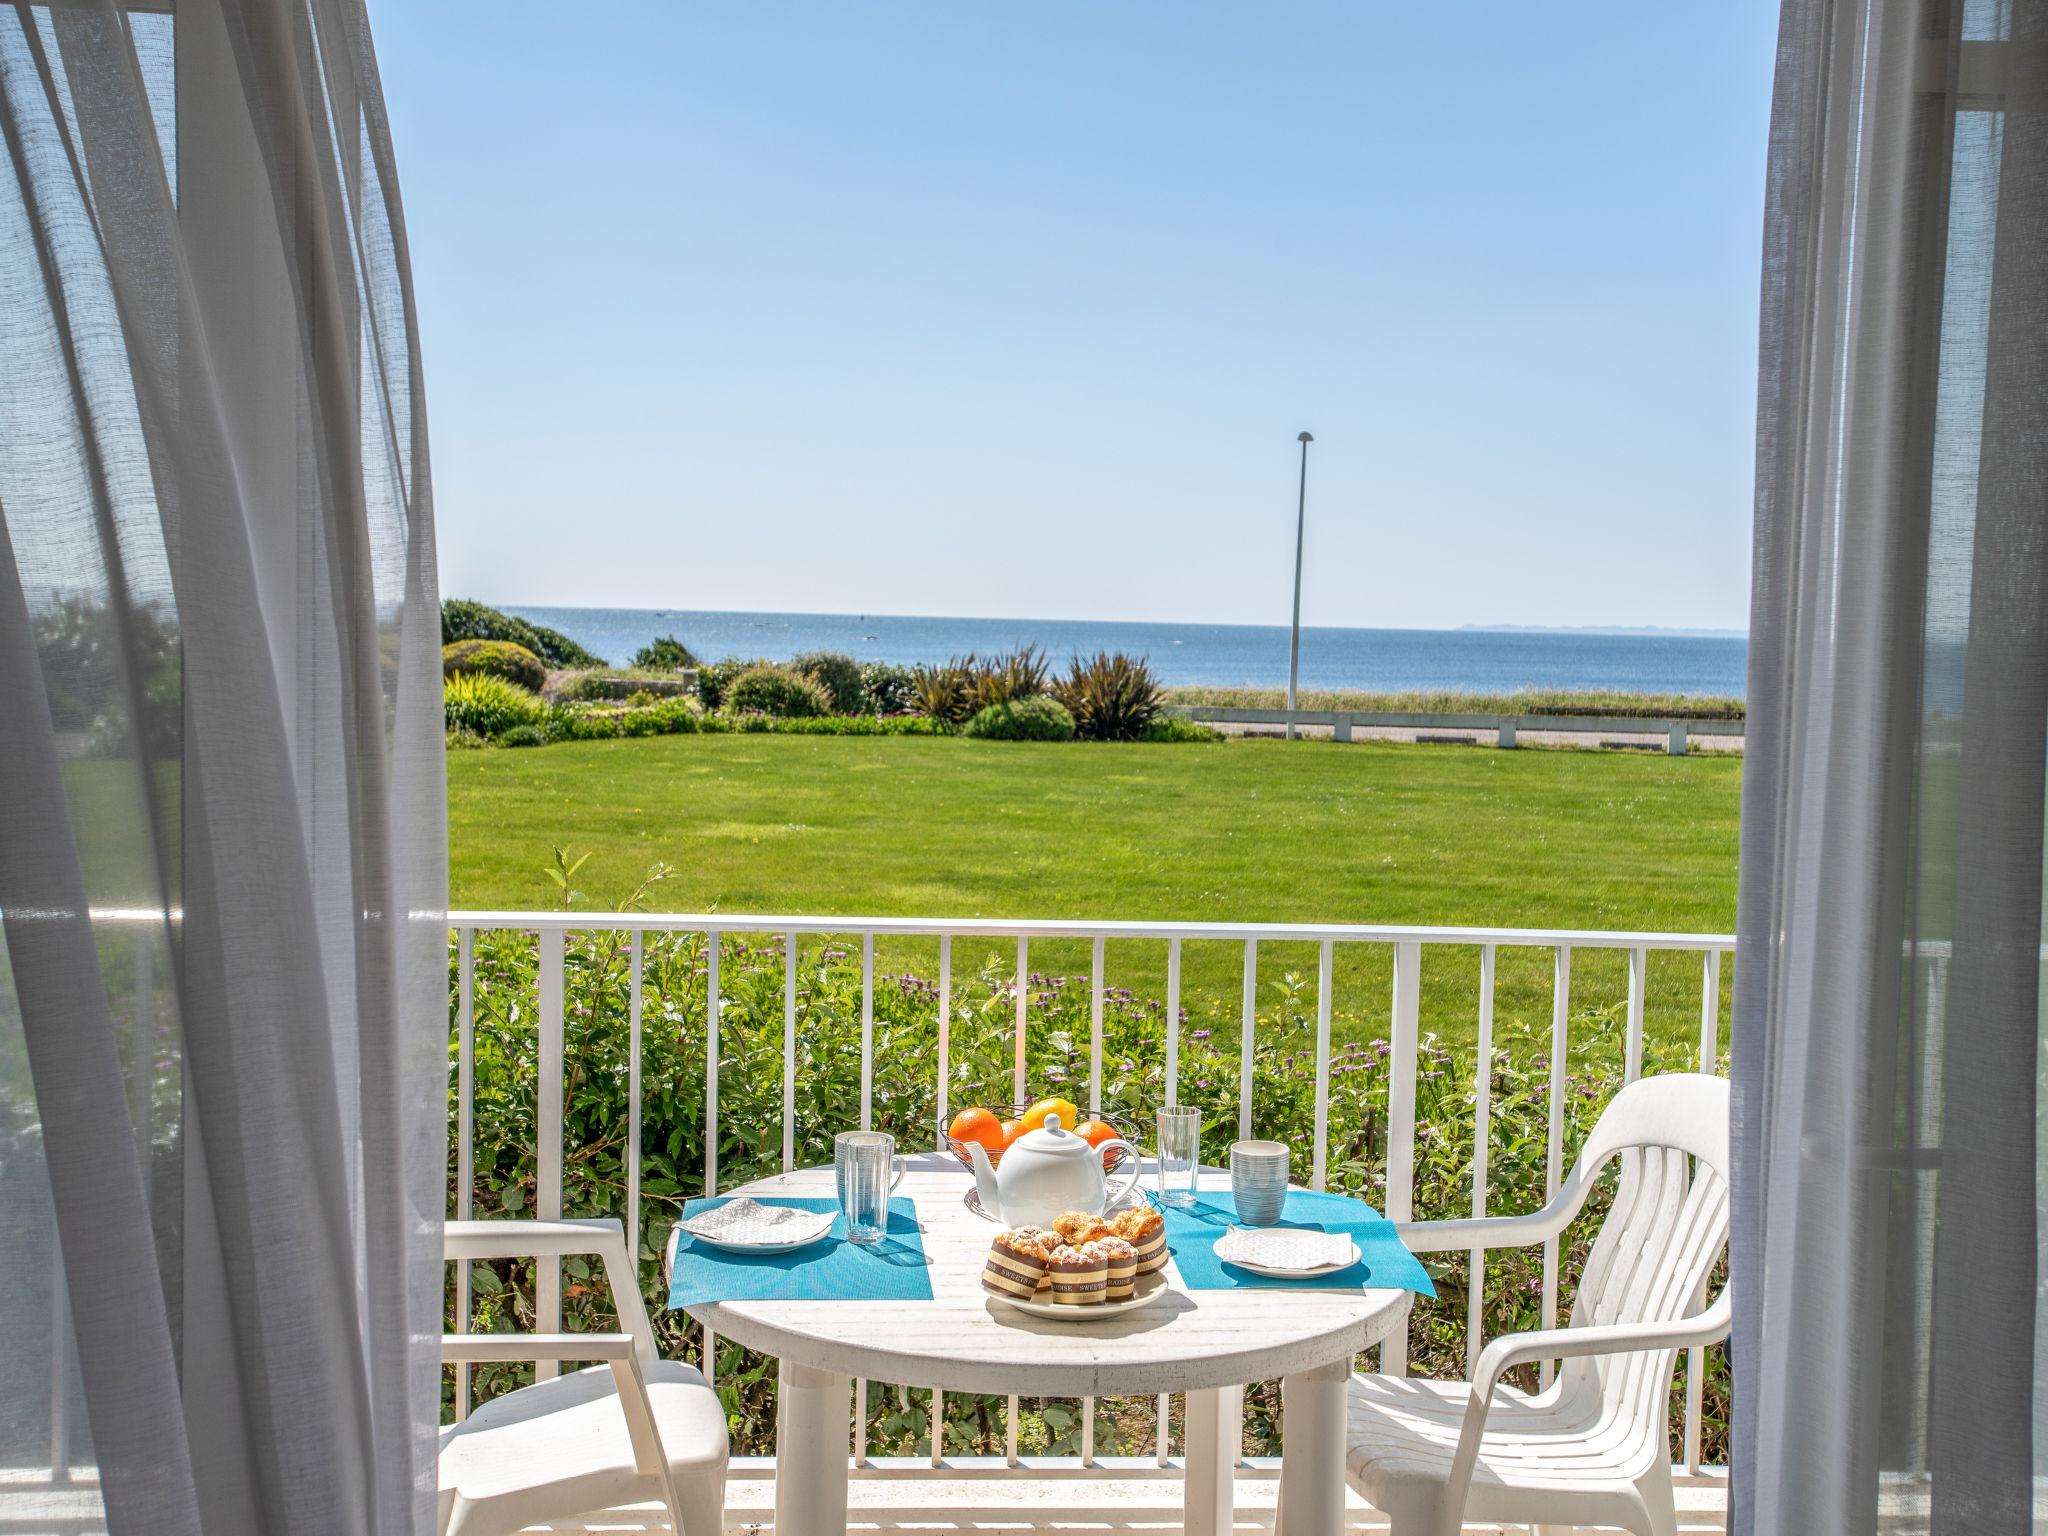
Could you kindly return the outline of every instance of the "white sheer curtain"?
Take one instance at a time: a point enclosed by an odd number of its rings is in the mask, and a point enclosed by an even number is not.
[[[393,163],[367,24],[359,0],[56,0],[0,6],[0,921],[0,1528],[134,1532],[381,1533],[432,1529],[445,1161],[445,845],[434,546],[417,346]]]
[[[1739,1533],[1927,1531],[1985,1536],[2031,1530],[2042,1463],[2044,1158],[2042,1134],[2044,799],[2048,799],[2048,4],[2041,0],[1787,0],[1781,32],[1766,232],[1757,527],[1735,1051],[1735,1531]]]

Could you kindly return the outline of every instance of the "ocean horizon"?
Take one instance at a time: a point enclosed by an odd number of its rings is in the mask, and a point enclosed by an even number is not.
[[[1144,655],[1168,686],[1285,687],[1289,633],[1286,626],[604,608],[519,605],[504,611],[559,630],[613,665],[624,665],[634,652],[658,636],[673,634],[705,660],[731,656],[782,661],[808,650],[839,650],[861,660],[925,665],[968,652],[990,653],[1035,644],[1060,665],[1071,655],[1107,650]],[[1520,688],[1591,689],[1742,697],[1746,691],[1747,639],[1744,635],[1691,631],[1466,627],[1452,630],[1364,629],[1306,626],[1301,631],[1300,686],[1306,690],[1510,692]]]

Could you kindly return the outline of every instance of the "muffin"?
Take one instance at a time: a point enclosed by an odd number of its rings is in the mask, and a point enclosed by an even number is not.
[[[1137,1269],[1137,1252],[1133,1245],[1124,1239],[1112,1234],[1094,1240],[1087,1245],[1087,1251],[1100,1252],[1107,1264],[1105,1296],[1108,1301],[1125,1300],[1134,1294]]]
[[[1111,1229],[1101,1216],[1079,1211],[1069,1211],[1060,1215],[1054,1222],[1054,1229],[1063,1243],[1078,1248],[1087,1243],[1110,1234]]]
[[[1029,1227],[1000,1233],[994,1239],[981,1278],[982,1287],[993,1294],[1019,1299],[1030,1299],[1046,1281],[1049,1256],[1054,1245],[1049,1234]]]
[[[1106,1300],[1108,1261],[1105,1255],[1063,1244],[1053,1251],[1048,1262],[1052,1302],[1058,1305],[1082,1306],[1100,1304]]]
[[[1110,1224],[1111,1232],[1131,1245],[1136,1255],[1136,1272],[1141,1275],[1158,1272],[1165,1267],[1168,1258],[1164,1218],[1150,1206],[1134,1206],[1119,1212]]]

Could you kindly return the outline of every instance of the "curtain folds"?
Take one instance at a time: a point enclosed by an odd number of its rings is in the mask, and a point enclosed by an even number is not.
[[[1780,37],[1765,242],[1757,507],[1735,1030],[1735,1531],[1997,1533],[2030,1530],[2044,1438],[2048,1335],[2040,1261],[2048,1140],[2042,1136],[2044,807],[2048,786],[2048,11],[2044,0],[1786,0]]]
[[[0,11],[0,766],[0,1525],[103,1519],[114,1532],[412,1532],[433,1528],[445,1160],[445,847],[437,584],[417,332],[388,130],[361,0],[60,0]]]

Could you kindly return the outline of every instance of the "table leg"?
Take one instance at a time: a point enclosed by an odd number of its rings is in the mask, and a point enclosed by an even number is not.
[[[1346,1396],[1351,1361],[1344,1358],[1282,1379],[1283,1453],[1275,1536],[1335,1536],[1342,1531],[1345,1511]]]
[[[1219,1389],[1189,1391],[1184,1398],[1184,1536],[1229,1536],[1234,1524],[1234,1473],[1241,1449],[1243,1386],[1232,1386]]]
[[[851,1382],[846,1376],[785,1360],[779,1364],[775,1527],[778,1536],[844,1536],[847,1524]]]

